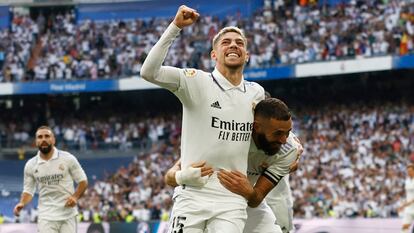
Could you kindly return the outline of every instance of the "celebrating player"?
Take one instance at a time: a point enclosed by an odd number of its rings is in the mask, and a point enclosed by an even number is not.
[[[273,98],[269,98],[262,101],[256,106],[255,113],[254,127],[252,135],[252,141],[249,152],[247,173],[248,177],[239,171],[220,171],[219,176],[220,182],[227,188],[233,192],[245,197],[251,207],[258,207],[256,208],[247,208],[248,218],[244,232],[282,232],[279,226],[274,224],[276,219],[270,207],[263,200],[270,191],[276,186],[283,177],[291,172],[293,168],[296,164],[302,151],[302,147],[296,138],[294,134],[290,132],[292,127],[291,115],[287,106],[280,100]],[[179,171],[178,163],[166,173],[166,178],[167,184],[174,186],[174,181],[180,180],[177,184],[187,184],[203,186],[203,181],[202,176],[208,176],[209,172],[209,167],[203,163],[199,163],[190,168]]]
[[[29,160],[26,164],[24,170],[24,186],[20,201],[14,208],[14,215],[19,216],[20,212],[32,199],[37,185],[39,194],[39,205],[38,232],[45,233],[70,233],[77,232],[77,228],[76,219],[77,211],[76,207],[78,199],[82,196],[87,187],[87,178],[84,171],[75,157],[71,154],[65,151],[58,150],[55,146],[55,138],[51,129],[46,126],[40,126],[36,132],[36,145],[39,150],[36,156]],[[75,192],[74,188],[74,181],[78,184]]]
[[[195,10],[182,5],[178,10],[175,18],[149,53],[141,69],[141,75],[144,79],[167,89],[174,93],[180,100],[183,106],[183,114],[181,152],[181,167],[188,168],[195,162],[206,160],[216,172],[220,169],[246,171],[248,150],[250,142],[251,131],[253,127],[253,108],[260,100],[264,99],[264,89],[257,84],[243,80],[243,70],[248,57],[246,49],[247,40],[241,30],[235,27],[225,27],[213,38],[211,57],[216,63],[215,70],[211,73],[193,69],[182,69],[166,66],[161,66],[171,44],[182,29],[195,23],[200,14]],[[170,232],[211,232],[242,233],[246,218],[246,202],[244,198],[231,192],[222,186],[215,172],[202,188],[190,186],[177,190],[172,213]]]

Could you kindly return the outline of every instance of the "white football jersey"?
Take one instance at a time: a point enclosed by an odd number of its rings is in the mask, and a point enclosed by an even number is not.
[[[39,195],[38,212],[39,210],[39,219],[52,220],[65,220],[77,215],[77,208],[68,208],[64,206],[68,197],[69,197],[75,192],[74,187],[74,181],[78,183],[87,179],[86,174],[77,160],[72,154],[54,148],[54,152],[51,159],[47,160],[43,160],[38,153],[35,157],[31,158],[26,164],[24,170],[24,187],[23,192],[29,193],[33,196],[37,188]]]
[[[261,204],[262,208],[248,208],[247,211],[249,216],[245,229],[249,229],[250,232],[279,232],[274,229],[274,221],[269,224],[269,220],[263,221],[264,218],[271,219],[273,215],[278,225],[282,228],[289,230],[293,229],[292,221],[293,217],[292,208],[293,202],[289,182],[289,177],[290,167],[294,161],[298,159],[298,151],[300,146],[298,142],[294,139],[295,135],[290,133],[286,144],[282,145],[280,151],[271,156],[265,154],[263,150],[258,150],[253,140],[249,151],[248,178],[251,184],[254,185],[259,177],[263,175],[276,185],[266,196],[264,201]],[[264,206],[271,210],[271,212],[263,210]]]
[[[413,201],[414,199],[414,179],[408,178],[405,181],[406,200],[407,201]],[[407,211],[412,212],[414,212],[414,204],[412,204],[406,207]]]
[[[272,156],[266,155],[264,151],[258,149],[255,144],[253,140],[251,142],[248,160],[248,171],[247,169],[248,178],[251,184],[255,184],[258,178],[263,175],[276,185],[284,176],[288,175],[290,171],[290,167],[294,161],[298,159],[298,150],[299,146],[297,141],[294,139],[295,135],[291,132],[288,137],[286,144],[283,144],[278,152]]]
[[[253,108],[260,101],[264,99],[264,89],[256,83],[242,80],[238,87],[231,84],[217,69],[210,73],[194,69],[183,69],[167,66],[161,66],[171,44],[180,31],[178,27],[172,23],[164,33],[149,54],[143,66],[144,73],[152,73],[154,77],[144,77],[146,80],[172,91],[180,100],[183,106],[181,149],[181,167],[188,167],[193,163],[204,160],[216,170],[221,169],[247,171],[247,159],[253,125]]]

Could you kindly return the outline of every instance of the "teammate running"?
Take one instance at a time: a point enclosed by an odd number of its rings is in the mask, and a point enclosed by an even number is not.
[[[39,209],[38,228],[38,232],[45,233],[72,233],[77,232],[77,221],[76,219],[77,211],[76,207],[78,199],[83,195],[87,187],[87,178],[84,171],[75,157],[71,154],[65,151],[58,150],[55,146],[55,138],[51,129],[45,125],[37,129],[36,134],[36,145],[39,149],[38,154],[27,162],[24,169],[24,188],[19,202],[14,208],[14,215],[19,216],[20,212],[32,199],[37,186],[39,193],[38,211]],[[79,183],[75,192],[74,188],[74,182]]]

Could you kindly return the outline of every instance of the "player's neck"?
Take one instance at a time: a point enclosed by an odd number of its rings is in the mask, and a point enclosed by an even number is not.
[[[243,76],[243,67],[233,69],[226,67],[221,66],[217,66],[218,71],[232,84],[235,86],[241,85],[239,84],[241,83]]]

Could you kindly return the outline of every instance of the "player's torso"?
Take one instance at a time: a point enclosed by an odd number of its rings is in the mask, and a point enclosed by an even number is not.
[[[216,169],[219,168],[244,171],[246,170],[247,154],[250,142],[253,125],[253,108],[257,102],[257,89],[253,88],[247,83],[242,91],[237,88],[224,90],[214,79],[211,74],[203,73],[204,77],[199,77],[197,87],[189,87],[201,91],[194,98],[195,103],[190,106],[184,106],[183,122],[182,155],[183,167],[197,161],[205,160]]]
[[[33,169],[33,176],[37,184],[39,191],[39,195],[46,195],[50,198],[54,199],[58,199],[62,198],[62,194],[66,194],[66,187],[71,180],[68,166],[65,161],[61,154],[57,158],[53,159],[36,163]]]
[[[411,201],[414,200],[414,179],[411,179],[409,178],[405,180],[405,187],[407,199],[407,201]],[[414,208],[414,205],[410,205],[411,208]]]

